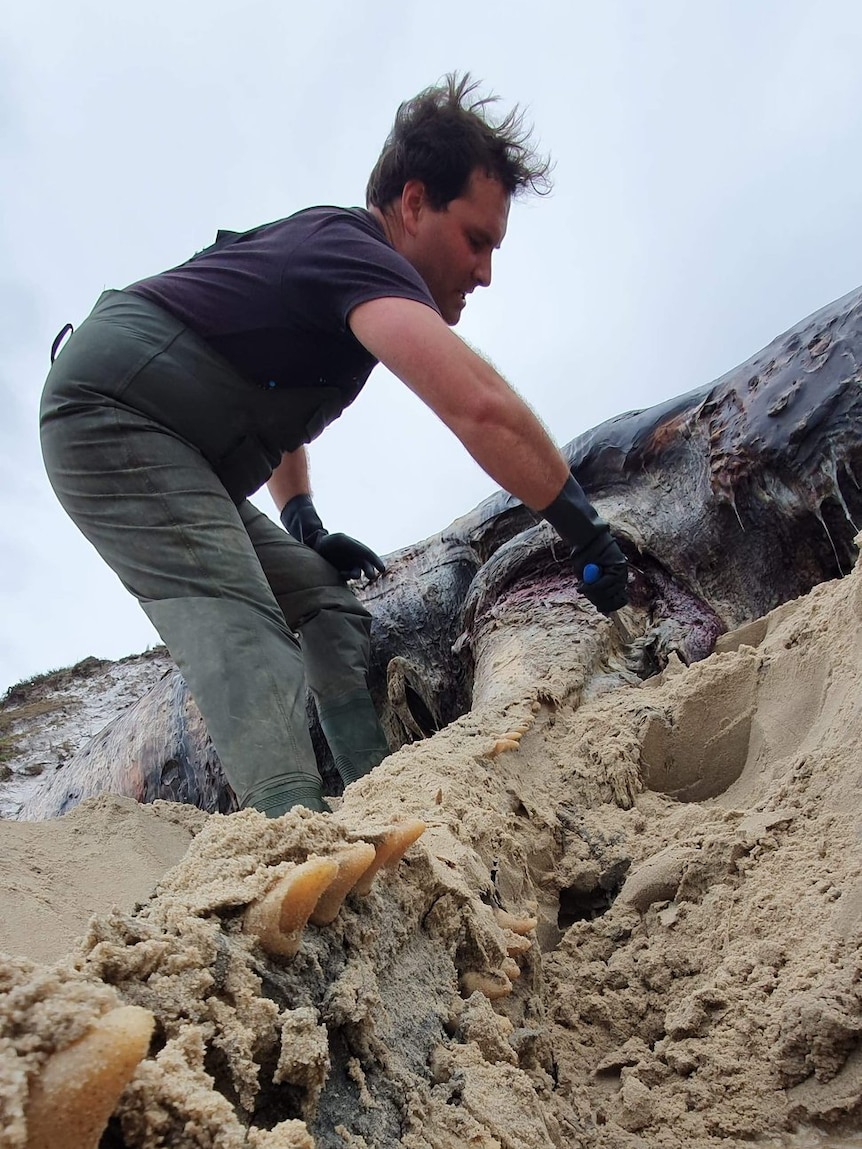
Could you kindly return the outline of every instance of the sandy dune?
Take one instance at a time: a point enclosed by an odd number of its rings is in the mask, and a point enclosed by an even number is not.
[[[96,1082],[114,1113],[102,1146],[171,1147],[522,1149],[580,1145],[614,1149],[822,1144],[819,1131],[856,1146],[862,1111],[862,694],[862,572],[857,570],[721,640],[716,654],[688,668],[677,662],[644,684],[627,675],[624,636],[602,621],[585,641],[583,622],[561,609],[545,628],[497,632],[493,681],[478,683],[473,710],[430,739],[405,747],[350,790],[332,818],[297,811],[274,823],[251,812],[226,817],[102,796],[47,824],[0,821],[5,905],[0,933],[0,1145],[32,1149],[40,1093],[65,1050],[82,1050],[69,1079],[86,1075],[94,1024],[130,1004],[153,1014],[155,1035],[129,1081]],[[331,925],[306,925],[294,957],[270,953],[247,910],[308,857],[332,858],[359,840],[378,847],[387,826],[421,818],[428,828],[399,861],[381,869],[367,894],[350,893]]]

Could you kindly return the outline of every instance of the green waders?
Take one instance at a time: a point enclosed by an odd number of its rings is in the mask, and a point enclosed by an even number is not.
[[[42,448],[49,478],[63,507],[148,614],[181,671],[200,710],[241,807],[253,806],[275,817],[296,804],[326,810],[306,719],[306,681],[323,716],[343,709],[342,722],[329,723],[333,739],[353,724],[367,727],[373,710],[366,686],[371,617],[325,560],[285,532],[243,498],[266,479],[280,453],[263,445],[278,419],[298,424],[290,450],[302,442],[316,411],[308,393],[290,410],[291,397],[276,397],[284,406],[262,406],[262,391],[243,379],[201,339],[162,309],[127,292],[107,292],[64,348],[49,372],[41,407]],[[358,757],[347,744],[332,746],[334,757],[347,756],[348,782],[369,770],[388,751],[375,714],[373,735],[362,731]]]

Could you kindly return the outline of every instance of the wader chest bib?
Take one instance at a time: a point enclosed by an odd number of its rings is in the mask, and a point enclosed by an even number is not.
[[[52,370],[69,382],[58,386],[64,403],[74,404],[77,390],[82,401],[91,402],[97,394],[114,404],[143,414],[199,450],[236,504],[259,489],[267,480],[285,452],[290,452],[316,438],[356,397],[363,383],[345,389],[322,385],[306,387],[260,387],[246,380],[219,354],[181,322],[150,301],[128,292],[108,291],[103,293],[90,316],[68,341]],[[43,404],[43,418],[49,418],[59,409]]]

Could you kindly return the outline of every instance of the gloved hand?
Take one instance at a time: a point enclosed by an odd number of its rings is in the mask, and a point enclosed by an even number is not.
[[[576,589],[591,601],[601,613],[606,615],[628,604],[627,584],[628,574],[626,558],[607,527],[588,546],[574,552],[573,557],[580,574]]]
[[[385,571],[385,565],[377,555],[362,543],[342,533],[329,533],[324,527],[315,509],[310,494],[300,494],[289,500],[282,510],[280,516],[283,526],[296,539],[311,547],[332,565],[344,579],[358,579],[363,573],[370,582]]]
[[[628,575],[627,560],[611,534],[608,525],[589,502],[577,481],[571,474],[557,498],[540,513],[574,549],[572,555],[579,577],[577,588],[603,613],[607,615],[628,603],[627,583]]]

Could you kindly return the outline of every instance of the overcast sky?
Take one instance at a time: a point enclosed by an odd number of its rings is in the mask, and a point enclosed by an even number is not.
[[[6,8],[0,38],[0,344],[2,519],[0,690],[26,676],[94,655],[116,659],[158,641],[141,611],[60,510],[43,475],[35,420],[52,338],[66,320],[81,322],[105,287],[120,287],[179,262],[212,240],[218,228],[244,229],[316,203],[361,204],[366,180],[399,102],[454,69],[470,69],[509,104],[524,104],[556,163],[554,194],[515,205],[490,290],[474,293],[458,331],[490,358],[535,409],[561,444],[612,415],[658,402],[718,377],[809,313],[859,285],[862,169],[862,5],[856,0],[586,0],[405,3],[332,0],[301,6],[289,0],[153,0],[146,4],[33,0]],[[378,368],[354,406],[311,447],[315,500],[325,523],[386,553],[438,531],[495,489],[459,444],[403,386]]]

